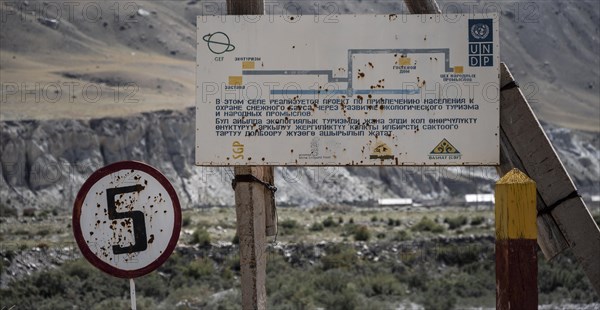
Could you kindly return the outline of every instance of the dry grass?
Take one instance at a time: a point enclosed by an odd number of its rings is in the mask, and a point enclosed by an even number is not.
[[[55,119],[59,118],[84,119],[130,115],[150,111],[165,109],[180,110],[194,105],[195,77],[193,62],[171,58],[164,56],[128,50],[106,50],[106,59],[93,55],[86,56],[78,55],[62,58],[51,56],[29,56],[6,52],[0,53],[0,66],[2,66],[2,83],[8,91],[2,99],[2,110],[0,114],[0,120],[39,119]]]

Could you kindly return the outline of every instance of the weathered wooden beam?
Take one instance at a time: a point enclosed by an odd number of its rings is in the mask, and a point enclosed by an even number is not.
[[[264,0],[227,0],[227,15],[264,15]]]
[[[554,219],[549,213],[542,213],[537,216],[538,232],[538,243],[544,255],[549,260],[569,247],[569,246]],[[500,134],[500,141],[501,155],[500,159],[501,165],[497,169],[499,175],[504,175],[513,168],[516,168],[522,171],[525,171],[523,164],[516,154],[505,133],[501,127]],[[537,207],[543,209],[546,205],[538,193],[537,196]]]
[[[264,181],[267,170],[262,167],[238,166],[234,168],[236,177],[235,190],[237,232],[239,240],[241,279],[242,309],[247,310],[266,309],[266,265],[265,204],[266,198],[263,184],[249,181],[252,176]]]
[[[534,179],[538,185],[537,189],[545,205],[538,205],[538,211],[544,210],[570,194],[576,190],[574,185],[528,103],[505,64],[501,62],[500,93],[500,125],[515,153],[507,155],[517,158],[513,162],[520,162],[526,166],[524,172]],[[501,170],[505,170],[506,164],[501,163]]]
[[[237,230],[239,239],[242,299],[242,310],[259,310],[266,309],[266,234],[275,234],[276,228],[273,228],[275,214],[274,193],[264,185],[274,183],[273,167],[267,166],[254,167],[244,166],[239,166],[235,168],[235,178],[234,182],[235,190]],[[264,0],[227,0],[227,15],[264,15]]]
[[[537,309],[538,305],[537,276],[537,257],[536,192],[536,183],[516,168],[506,174],[496,183],[495,196],[495,215],[496,237],[495,251],[496,263],[496,309]]]
[[[597,292],[600,292],[600,234],[600,230],[593,219],[580,195],[530,107],[525,97],[516,84],[506,65],[502,62],[501,67],[500,121],[503,146],[513,151],[500,156],[509,159],[501,163],[500,170],[502,174],[513,167],[518,167],[536,181],[538,197],[537,202],[539,231],[538,242],[547,258],[553,257],[567,248],[571,249]]]
[[[435,0],[405,0],[405,3],[408,9],[411,14],[440,14],[441,11]]]
[[[550,212],[570,245],[570,249],[574,254],[598,294],[600,295],[600,230],[593,219],[582,198],[576,197],[564,201],[559,204]]]

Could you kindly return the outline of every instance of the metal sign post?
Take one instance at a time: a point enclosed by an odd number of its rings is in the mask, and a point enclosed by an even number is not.
[[[181,210],[176,192],[165,176],[151,166],[136,161],[124,161],[111,164],[96,171],[86,180],[79,192],[74,203],[72,225],[75,238],[79,248],[86,259],[97,268],[113,276],[130,279],[132,302],[132,308],[135,308],[135,288],[133,279],[144,275],[154,270],[167,260],[177,244],[181,226]]]

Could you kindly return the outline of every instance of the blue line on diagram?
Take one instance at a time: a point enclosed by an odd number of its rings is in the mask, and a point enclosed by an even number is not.
[[[271,90],[271,95],[291,95],[314,94],[342,94],[350,96],[354,94],[418,94],[420,89],[377,89],[355,90],[352,87],[352,70],[353,56],[356,54],[401,54],[405,55],[410,54],[444,54],[444,58],[445,72],[453,72],[449,58],[450,50],[447,48],[432,48],[428,49],[348,49],[348,64],[347,77],[333,77],[333,70],[243,70],[242,75],[326,75],[328,83],[335,83],[344,82],[348,83],[347,89],[341,90],[340,89],[318,90],[282,89]]]

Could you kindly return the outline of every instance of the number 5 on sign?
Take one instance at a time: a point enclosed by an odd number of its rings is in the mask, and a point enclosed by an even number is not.
[[[117,277],[132,279],[146,274],[158,268],[171,254],[177,243],[181,226],[181,208],[175,191],[165,176],[151,166],[139,162],[125,161],[112,164],[95,171],[83,185],[76,198],[73,211],[73,227],[75,239],[84,257],[93,265],[103,271]]]

